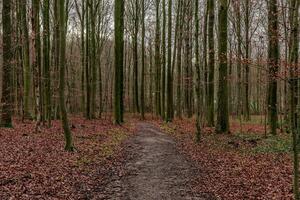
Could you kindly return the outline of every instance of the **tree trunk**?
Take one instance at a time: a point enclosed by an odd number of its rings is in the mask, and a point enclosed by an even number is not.
[[[299,18],[298,20],[299,15],[298,10],[300,5],[298,0],[292,0],[290,7],[290,21],[291,25],[290,36],[290,55],[289,59],[290,65],[290,81],[289,79],[290,87],[290,127],[292,134],[293,147],[294,171],[293,187],[294,195],[295,200],[300,200],[299,187],[299,155],[298,151],[299,139],[299,114],[297,110],[299,111],[299,106],[300,104],[298,96],[299,92],[297,88],[299,85],[297,71],[298,70],[297,66],[298,62],[299,40],[298,33],[299,35]],[[298,108],[296,107],[298,103]]]
[[[159,8],[160,0],[156,0],[156,22],[155,41],[155,61],[156,71],[155,88],[156,92],[155,93],[155,97],[156,113],[157,115],[161,115],[161,74],[161,66],[160,47],[160,19]]]
[[[142,119],[145,119],[145,4],[144,0],[141,1],[142,15],[142,56],[142,62],[141,79],[141,111]]]
[[[269,46],[268,53],[269,71],[269,75],[268,80],[269,78],[268,99],[268,108],[269,120],[270,130],[271,134],[276,135],[277,123],[278,118],[277,115],[277,74],[279,66],[279,42],[278,11],[277,4],[277,0],[270,0],[269,3],[268,20]]]
[[[97,81],[97,77],[96,58],[96,29],[96,18],[95,1],[91,1],[90,4],[90,17],[91,29],[90,38],[91,36],[90,42],[91,54],[90,52],[91,58],[90,62],[92,76],[91,79],[91,103],[90,118],[94,119],[95,117],[96,103],[96,99]]]
[[[60,45],[59,63],[60,67],[59,74],[60,74],[59,81],[59,90],[60,108],[62,124],[66,141],[65,150],[70,151],[74,151],[74,147],[71,133],[68,120],[66,107],[65,102],[65,65],[66,61],[65,57],[66,51],[66,29],[65,22],[66,24],[65,9],[65,0],[61,0],[58,2],[59,16],[59,27],[60,33],[59,37]]]
[[[123,121],[123,110],[124,112],[123,105],[123,69],[124,37],[124,0],[115,0],[115,17],[114,15],[115,24],[114,22],[115,28],[115,60],[115,77],[114,98],[114,119],[116,124],[121,124]]]
[[[171,122],[173,119],[173,114],[172,116],[173,110],[173,93],[172,68],[172,26],[172,0],[169,0],[168,5],[168,57],[167,80],[167,113],[166,120],[167,122]]]
[[[184,4],[182,0],[179,0],[180,7],[179,14],[179,20],[178,35],[177,54],[177,77],[177,86],[176,105],[177,117],[180,118],[182,118],[182,83],[181,85],[182,79],[182,52],[183,34],[183,29],[184,21],[183,17],[185,16],[185,9],[186,11]]]
[[[250,2],[249,0],[245,0],[245,23],[245,50],[246,48],[245,55],[245,92],[244,111],[244,115],[246,120],[249,121],[250,119],[250,99],[249,101],[250,95],[249,87],[250,75],[250,69],[249,65],[250,59],[250,43],[251,43],[249,35],[250,29]]]
[[[208,79],[208,90],[207,107],[208,111],[207,116],[208,126],[212,127],[213,125],[214,127],[214,77],[215,63],[215,59],[214,40],[214,21],[215,17],[214,12],[214,0],[208,0],[208,13],[209,17],[208,28],[208,51],[209,57],[208,66],[209,70]]]
[[[45,76],[45,85],[44,83],[45,92],[44,97],[45,95],[45,112],[46,116],[45,116],[49,126],[51,125],[51,91],[50,72],[50,29],[49,14],[50,4],[49,0],[44,0],[43,3],[43,68]]]
[[[166,103],[165,99],[166,89],[166,0],[163,0],[162,3],[163,20],[162,29],[162,63],[161,67],[162,67],[161,71],[162,75],[161,93],[161,100],[162,116],[165,120],[166,118]]]
[[[139,99],[139,94],[138,75],[138,41],[139,23],[139,9],[138,0],[135,0],[135,10],[134,29],[133,41],[134,49],[134,58],[133,56],[134,62],[133,76],[134,82],[133,90],[134,92],[134,99],[135,111],[139,113],[140,112]]]
[[[90,52],[90,17],[89,8],[90,0],[86,0],[86,25],[86,40],[85,63],[85,70],[86,80],[85,78],[86,84],[86,117],[87,119],[91,119],[91,87],[90,82],[91,84],[90,71],[90,63],[91,59]]]
[[[36,131],[37,131],[43,118],[42,109],[42,100],[41,79],[41,59],[40,38],[40,25],[39,14],[40,8],[39,10],[40,5],[40,1],[38,0],[33,0],[32,3],[32,28],[33,50],[33,69],[34,81],[35,101],[35,107],[36,127]]]
[[[227,18],[228,12],[228,1],[226,0],[221,0],[220,2],[219,13],[219,27],[218,25],[219,31],[219,73],[218,106],[217,125],[216,129],[217,133],[228,133],[229,131],[229,122],[228,99],[228,80],[227,57],[227,39],[228,35],[227,26],[228,16]]]
[[[23,51],[23,61],[24,69],[23,67],[24,81],[23,80],[24,87],[24,97],[23,114],[24,118],[31,118],[30,109],[29,111],[30,99],[31,77],[30,55],[29,50],[30,52],[29,41],[29,36],[28,27],[27,16],[26,1],[22,1],[20,4],[21,8],[21,15],[22,31],[22,35]]]
[[[201,123],[200,114],[201,96],[200,92],[201,78],[200,66],[199,53],[199,19],[198,15],[199,9],[199,0],[194,0],[195,2],[194,14],[195,32],[195,61],[196,59],[195,66],[197,75],[196,78],[196,89],[197,103],[196,107],[197,111],[196,118],[196,142],[200,142],[201,138]]]
[[[11,1],[9,0],[3,0],[2,3],[3,8],[2,13],[2,18],[3,36],[2,34],[3,40],[3,56],[2,79],[2,86],[1,109],[1,118],[0,125],[1,127],[5,127],[12,128],[12,103],[11,78],[12,60],[13,56],[11,44],[12,41],[11,36],[12,32],[11,27],[12,27],[11,22]]]
[[[242,44],[241,25],[241,5],[239,0],[238,0],[234,2],[234,6],[236,11],[236,20],[237,38],[237,44],[238,48],[237,53],[237,113],[239,120],[242,120],[243,108],[242,88]]]

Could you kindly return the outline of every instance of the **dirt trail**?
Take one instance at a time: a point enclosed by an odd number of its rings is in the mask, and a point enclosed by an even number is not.
[[[124,169],[124,174],[121,178],[121,180],[116,180],[110,183],[110,197],[104,199],[141,200],[193,200],[212,199],[202,194],[195,195],[192,191],[191,186],[195,177],[198,172],[193,166],[176,148],[174,140],[153,125],[148,123],[140,123],[138,126],[138,132],[136,136],[128,141],[126,148],[126,163]]]

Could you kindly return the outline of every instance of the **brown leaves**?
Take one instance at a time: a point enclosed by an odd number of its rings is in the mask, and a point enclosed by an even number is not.
[[[237,140],[233,140],[235,133],[240,130],[237,124],[232,124],[232,130],[233,134],[225,135],[214,135],[212,129],[205,129],[201,144],[194,144],[195,123],[191,120],[183,120],[181,121],[176,121],[172,124],[166,125],[161,125],[164,130],[167,125],[167,131],[176,137],[179,144],[179,148],[195,162],[199,169],[200,173],[195,184],[194,190],[198,193],[204,193],[213,194],[214,197],[221,199],[239,200],[244,199],[285,199],[293,199],[292,186],[292,161],[290,157],[287,153],[250,153],[253,146],[250,140],[243,139]],[[245,134],[264,134],[264,130],[263,126],[257,125],[252,125],[248,124],[243,127]],[[234,147],[227,143],[231,141],[237,146]],[[261,141],[256,141],[258,146]]]
[[[0,129],[0,199],[71,199],[88,198],[102,191],[93,191],[101,182],[103,175],[100,171],[105,172],[113,162],[115,153],[119,151],[120,145],[133,131],[133,125],[129,123],[124,127],[114,126],[109,120],[98,120],[90,121],[79,118],[72,118],[71,120],[75,143],[78,152],[74,153],[69,153],[64,150],[64,141],[62,129],[59,121],[54,121],[51,129],[42,128],[40,133],[34,134],[34,123],[29,122],[25,124],[14,121],[15,129]],[[105,146],[108,153],[104,151],[103,146]]]

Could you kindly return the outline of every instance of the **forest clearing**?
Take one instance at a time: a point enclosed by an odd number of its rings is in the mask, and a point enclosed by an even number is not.
[[[0,200],[53,200],[81,199],[144,200],[198,200],[289,199],[300,200],[299,171],[300,111],[299,50],[299,14],[300,0],[42,0],[0,0]]]

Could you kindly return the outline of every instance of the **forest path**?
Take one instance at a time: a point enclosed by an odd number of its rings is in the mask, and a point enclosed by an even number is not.
[[[171,200],[208,199],[194,194],[193,194],[191,185],[197,173],[197,170],[188,159],[177,150],[175,141],[169,136],[162,132],[160,129],[149,123],[139,123],[136,136],[129,140],[126,149],[128,159],[127,157],[124,169],[126,174],[122,177],[121,184],[123,194],[121,199],[138,200]]]

